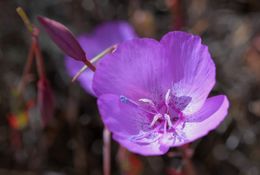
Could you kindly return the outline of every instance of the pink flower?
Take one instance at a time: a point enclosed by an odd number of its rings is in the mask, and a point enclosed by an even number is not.
[[[205,135],[210,131],[217,127],[227,114],[229,103],[225,94],[207,98],[215,83],[215,66],[206,46],[202,44],[200,37],[183,32],[170,32],[163,37],[160,42],[147,38],[130,40],[119,44],[115,52],[109,54],[102,59],[97,66],[93,81],[93,89],[98,99],[98,107],[104,123],[108,129],[112,132],[113,138],[123,146],[133,152],[144,155],[160,155],[166,153],[170,147],[176,147],[193,141]]]

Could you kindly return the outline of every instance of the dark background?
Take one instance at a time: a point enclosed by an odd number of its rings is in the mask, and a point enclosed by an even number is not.
[[[37,126],[37,122],[30,122],[27,127],[19,130],[11,127],[7,116],[17,111],[16,103],[18,99],[14,94],[14,90],[17,86],[21,77],[30,45],[30,36],[15,10],[17,6],[23,7],[35,25],[40,26],[36,19],[36,15],[43,15],[61,22],[71,29],[76,34],[88,32],[101,22],[117,19],[123,19],[128,21],[133,25],[140,36],[158,38],[169,31],[177,29],[187,31],[201,36],[204,43],[208,46],[217,67],[217,83],[212,94],[227,94],[231,104],[228,116],[218,129],[201,139],[190,145],[194,153],[192,160],[192,165],[197,175],[260,175],[260,91],[260,0],[252,0],[144,0],[46,0],[0,0],[0,139],[0,174],[44,174],[48,175],[81,174],[97,175],[102,174],[102,133],[103,125],[98,115],[95,99],[87,94],[77,83],[72,84],[63,64],[63,55],[42,30],[40,37],[40,44],[43,52],[47,75],[55,96],[55,115],[45,128],[41,129]],[[179,154],[179,150],[173,148],[168,154],[158,157],[143,157],[134,155],[133,167],[140,167],[140,173],[153,175],[166,174],[174,175],[173,169],[182,170],[187,164]],[[112,142],[112,174],[120,174],[124,161],[117,161],[118,143]],[[36,98],[37,72],[33,69],[32,81],[26,88],[24,95],[25,101]],[[139,174],[130,169],[133,175]]]

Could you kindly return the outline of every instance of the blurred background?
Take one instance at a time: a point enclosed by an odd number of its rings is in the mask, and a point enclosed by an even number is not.
[[[173,148],[167,155],[155,157],[144,157],[132,154],[124,150],[118,151],[119,145],[112,141],[112,174],[140,175],[138,174],[161,175],[260,175],[260,32],[260,0],[254,0],[43,0],[0,0],[0,134],[0,174],[27,175],[41,174],[52,175],[82,174],[97,175],[102,175],[102,134],[103,126],[96,107],[96,100],[85,92],[78,83],[71,83],[71,79],[65,69],[63,60],[64,56],[43,31],[40,35],[40,45],[43,53],[47,76],[55,98],[54,115],[45,127],[41,127],[39,116],[34,108],[37,94],[37,70],[33,68],[29,83],[24,90],[22,98],[17,96],[16,91],[25,65],[31,42],[31,38],[15,9],[19,6],[23,7],[34,24],[40,26],[36,19],[37,15],[46,16],[61,22],[73,31],[76,35],[91,31],[97,25],[105,21],[120,19],[126,20],[133,25],[139,36],[159,39],[167,32],[173,30],[184,30],[201,36],[204,43],[208,46],[217,67],[217,83],[211,95],[226,93],[231,103],[228,116],[218,129],[201,139],[191,144],[189,149],[181,148]],[[184,155],[190,155],[194,153],[192,157],[187,159]]]

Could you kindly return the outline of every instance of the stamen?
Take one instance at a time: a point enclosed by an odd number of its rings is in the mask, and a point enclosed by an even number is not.
[[[146,98],[142,98],[138,100],[140,102],[147,103],[154,106],[154,104],[152,100]]]
[[[159,113],[155,115],[150,125],[150,127],[153,127],[156,122],[161,118],[162,118],[162,114]]]
[[[164,114],[164,117],[167,122],[169,129],[172,128],[173,124],[172,123],[169,115],[168,114]]]
[[[136,107],[140,107],[140,111],[141,110],[147,113],[155,115],[153,114],[157,114],[151,111],[149,111],[141,107],[138,103],[133,100],[126,97],[122,95],[120,97],[120,100],[122,103],[134,105]]]
[[[166,94],[165,97],[165,105],[168,107],[169,102],[171,97],[170,94],[171,96],[170,92],[171,94],[171,89],[168,89]]]
[[[167,132],[167,121],[165,121],[164,124],[164,131],[163,129],[165,135]]]
[[[149,105],[154,109],[156,113],[159,113],[153,101],[149,99],[145,98],[142,98],[137,101],[144,103],[145,103]]]
[[[137,143],[144,144],[148,144],[154,142],[160,138],[160,135],[152,130],[150,132],[146,132],[140,131],[141,132],[137,135],[132,136],[128,139],[130,140]]]
[[[139,106],[135,101],[128,98],[122,95],[120,97],[120,101],[123,103],[128,103],[132,104],[136,106]]]

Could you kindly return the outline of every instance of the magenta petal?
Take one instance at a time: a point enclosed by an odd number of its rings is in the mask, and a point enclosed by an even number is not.
[[[96,96],[92,88],[92,82],[94,74],[94,72],[89,69],[87,69],[79,76],[77,80],[78,80],[80,84],[84,89],[86,91],[91,95],[94,96]],[[67,67],[69,75],[72,77],[76,75],[76,73],[85,65],[81,62],[79,62],[72,59],[68,57],[66,57],[65,60],[65,66]]]
[[[211,97],[207,99],[205,103],[201,109],[195,113],[188,116],[186,116],[186,121],[191,122],[201,122],[208,118],[210,116],[216,111],[220,109],[218,108],[224,107],[222,106],[226,104],[222,104],[227,101],[226,108],[228,108],[228,101],[226,96],[222,95],[218,95],[218,96]]]
[[[99,96],[98,101],[99,111],[101,115],[103,121],[106,126],[113,134],[113,138],[125,147],[134,152],[144,155],[158,155],[163,154],[170,148],[160,145],[158,140],[149,144],[143,145],[145,144],[140,144],[130,141],[130,137],[138,134],[141,130],[144,123],[148,123],[144,117],[140,115],[140,111],[137,107],[130,104],[126,104],[121,102],[119,96],[110,94],[107,94]]]
[[[113,45],[116,44],[120,43],[124,41],[130,40],[137,37],[137,35],[134,30],[132,26],[128,23],[124,21],[109,21],[97,26],[93,33],[91,34],[92,38],[96,40],[99,46],[99,49],[103,49],[101,50],[99,50],[99,52]],[[90,51],[90,48],[89,50],[86,51]],[[95,56],[97,53],[94,55]]]
[[[85,53],[78,42],[70,31],[70,30],[60,23],[58,22],[45,17],[40,17],[39,15],[38,19],[48,34],[58,47],[65,53],[71,57],[77,60],[85,62],[86,61],[86,57]]]
[[[211,130],[215,129],[226,116],[228,111],[229,103],[227,97],[223,95],[218,95],[220,96],[215,96],[207,99],[205,103],[201,109],[197,112],[191,116],[187,116],[187,121],[182,131],[184,133],[187,140],[189,142],[193,141],[208,134]]]
[[[178,96],[188,96],[192,98],[190,103],[188,105],[184,110],[183,113],[188,115],[193,113],[200,109],[204,103],[209,93],[213,87],[215,83],[215,66],[208,51],[207,46],[203,45],[201,41],[200,37],[188,33],[182,32],[170,32],[161,39],[161,43],[165,46],[167,52],[167,56],[171,63],[172,69],[171,74],[174,75],[173,80],[173,92]]]
[[[95,73],[93,83],[93,88],[97,96],[108,93],[111,93],[119,95],[124,95],[133,99],[145,98],[156,99],[156,96],[160,96],[162,92],[166,92],[167,87],[169,89],[171,85],[171,75],[168,76],[167,70],[169,71],[168,63],[164,56],[164,50],[161,44],[155,40],[151,39],[133,39],[133,40],[124,42],[120,44],[114,53],[108,55],[102,60],[100,62]]]
[[[113,21],[111,22],[107,22],[100,25],[91,33],[82,35],[77,38],[78,41],[86,53],[88,53],[88,57],[92,58],[107,48],[115,44],[120,43],[123,41],[132,39],[136,37],[136,35],[133,29],[127,22],[121,21]],[[88,69],[84,73],[79,76],[78,80],[83,88],[92,95],[96,96],[92,89],[92,81],[94,73]],[[68,71],[71,77],[73,77],[81,68],[84,64],[80,62],[74,60],[67,56],[65,58],[65,63]]]
[[[119,96],[111,94],[106,94],[98,97],[98,103],[99,111],[100,113],[104,123],[109,130],[114,133],[125,136],[138,134],[141,128],[141,124],[146,120],[139,115],[139,111],[138,108],[128,104],[122,103]]]
[[[150,144],[142,145],[144,144],[139,144],[129,141],[129,139],[127,138],[123,138],[116,135],[113,135],[113,139],[119,142],[122,146],[135,153],[140,154],[145,156],[149,156],[162,155],[166,153],[169,149],[169,147],[168,146],[164,146],[159,143],[159,141],[154,142]]]

